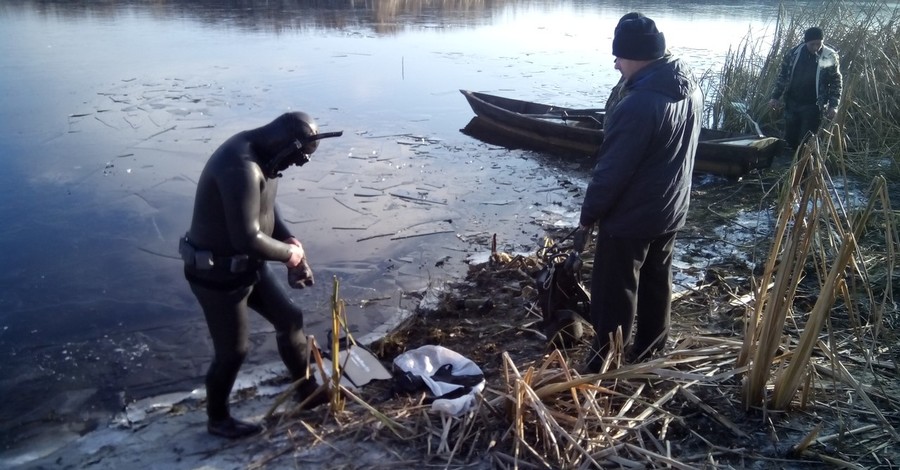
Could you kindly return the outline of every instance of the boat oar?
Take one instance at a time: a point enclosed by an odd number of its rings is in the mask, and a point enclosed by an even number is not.
[[[738,102],[730,102],[731,106],[740,114],[750,122],[756,130],[758,137],[766,137],[762,132],[760,127],[755,120],[753,120],[748,111],[749,107],[746,103]]]

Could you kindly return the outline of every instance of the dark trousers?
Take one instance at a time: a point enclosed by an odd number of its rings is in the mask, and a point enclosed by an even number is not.
[[[597,371],[610,346],[610,338],[621,326],[624,343],[628,344],[634,320],[637,316],[637,326],[632,350],[635,354],[662,348],[667,338],[670,322],[672,282],[671,270],[675,237],[675,232],[653,239],[640,239],[608,237],[601,234],[598,238],[591,280],[591,319],[596,334],[588,362],[590,368]]]
[[[822,113],[820,108],[814,104],[803,104],[805,105],[787,102],[785,108],[785,140],[789,148],[795,150],[805,141],[807,134],[812,133],[814,136],[818,131],[822,122]]]
[[[210,420],[221,420],[230,416],[228,399],[240,368],[248,352],[249,338],[248,309],[252,309],[260,314],[273,325],[276,331],[276,342],[279,354],[294,380],[304,377],[308,363],[306,335],[303,331],[303,315],[301,310],[293,301],[268,265],[263,265],[259,273],[259,281],[252,285],[220,290],[209,283],[190,282],[191,289],[202,307],[213,343],[215,354],[206,376],[207,399],[207,413]]]

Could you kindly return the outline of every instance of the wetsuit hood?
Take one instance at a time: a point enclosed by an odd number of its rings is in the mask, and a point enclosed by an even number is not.
[[[311,116],[302,112],[291,112],[283,114],[267,125],[251,131],[258,162],[262,168],[267,178],[276,178],[281,176],[281,172],[293,165],[301,166],[308,162],[311,156],[318,148],[318,141],[324,138],[342,136],[342,131],[323,133],[318,133],[318,126]]]

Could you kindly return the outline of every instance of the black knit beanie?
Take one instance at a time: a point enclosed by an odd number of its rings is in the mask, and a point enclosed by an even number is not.
[[[816,40],[823,40],[824,36],[822,29],[817,27],[811,27],[805,31],[804,36],[804,42],[808,42]]]
[[[629,12],[621,17],[616,27],[616,31],[618,30],[620,25],[624,22],[628,20],[631,20],[645,17],[646,16],[639,12]]]
[[[618,58],[634,60],[653,60],[661,58],[665,54],[666,48],[664,34],[658,31],[653,20],[638,13],[629,13],[621,18],[615,30],[612,48],[612,54]]]

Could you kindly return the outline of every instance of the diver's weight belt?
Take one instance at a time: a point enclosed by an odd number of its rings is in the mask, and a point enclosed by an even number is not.
[[[201,250],[192,245],[185,234],[179,241],[179,252],[186,265],[190,266],[198,270],[225,270],[232,273],[239,273],[247,271],[251,264],[249,256],[245,254],[229,256],[215,256],[210,250]]]

